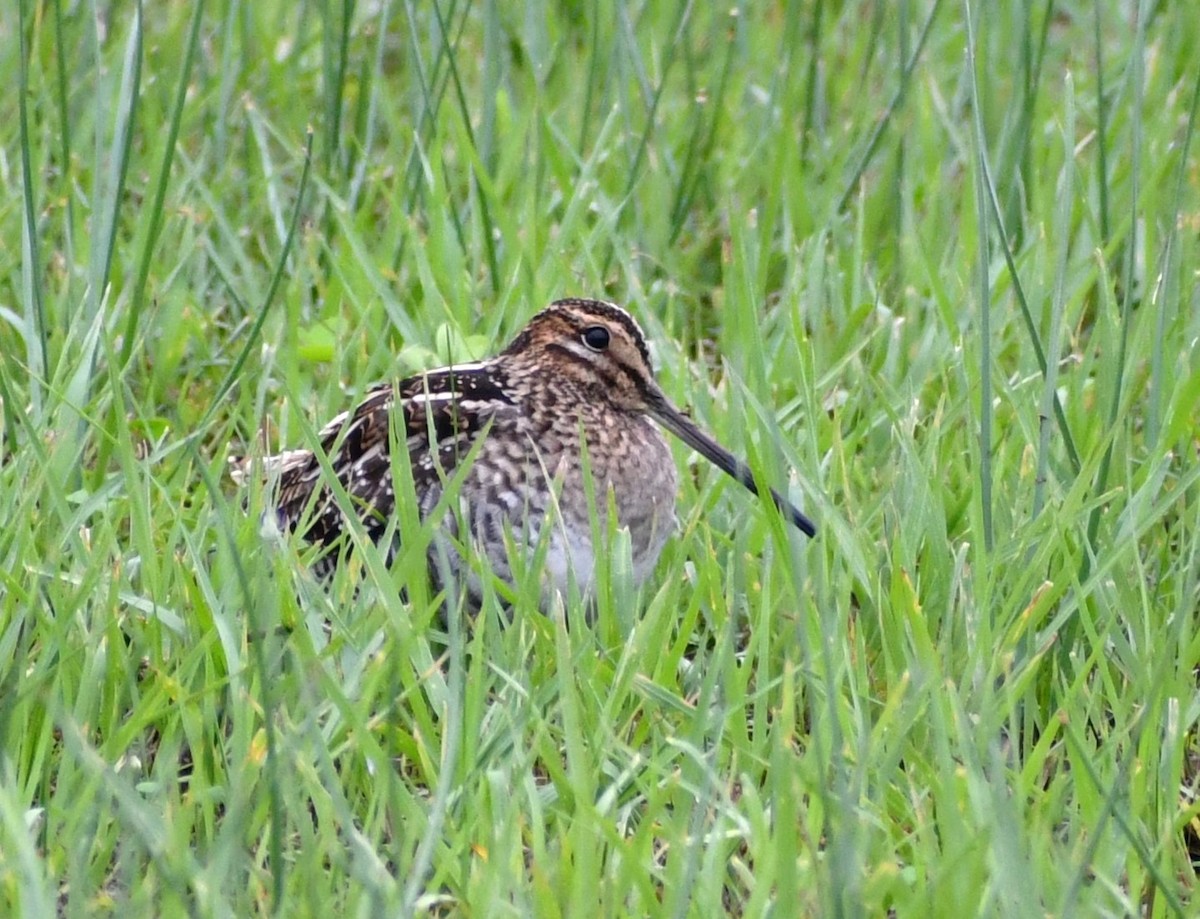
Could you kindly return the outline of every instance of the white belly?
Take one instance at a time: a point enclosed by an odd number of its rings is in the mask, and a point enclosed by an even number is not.
[[[581,595],[592,593],[596,576],[596,553],[591,532],[559,525],[552,530],[545,558],[545,582],[567,596],[572,579]],[[635,585],[641,585],[653,572],[665,543],[676,525],[673,512],[669,512],[667,521],[656,516],[654,527],[641,551],[634,551],[632,559],[632,579]],[[630,541],[628,528],[622,528],[618,535],[628,547]],[[613,539],[614,545],[606,549],[610,555],[616,550],[617,539]]]

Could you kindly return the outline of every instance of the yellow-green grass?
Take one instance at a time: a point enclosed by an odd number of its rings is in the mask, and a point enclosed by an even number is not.
[[[1198,298],[1200,19],[1187,1],[723,4],[277,3],[82,4],[17,0],[0,21],[0,398],[0,915],[364,916],[1063,915],[1191,914],[1195,881],[1200,572]],[[631,590],[615,533],[593,619],[538,607],[536,558],[519,581],[507,615],[492,601],[473,624],[438,615],[425,587],[415,513],[398,521],[411,549],[388,571],[373,552],[326,594],[302,574],[303,548],[263,536],[226,475],[227,453],[311,442],[312,430],[375,382],[493,351],[551,298],[600,295],[628,306],[650,334],[664,388],[768,481],[784,481],[821,528],[811,541],[681,447],[680,529],[647,586]]]

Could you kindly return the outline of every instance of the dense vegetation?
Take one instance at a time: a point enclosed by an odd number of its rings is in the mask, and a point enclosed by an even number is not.
[[[17,0],[0,19],[0,228],[0,907],[1,915],[822,915],[1175,915],[1195,909],[1200,638],[1199,158],[1193,133],[1200,88],[1200,18],[1185,0],[704,3],[311,3],[73,4]],[[821,528],[809,541],[681,446],[680,530],[644,589],[630,589],[618,533],[591,623],[563,608],[539,612],[535,577],[513,600],[507,626],[493,603],[472,622],[435,613],[414,552],[388,571],[376,553],[325,593],[303,572],[304,548],[263,534],[226,475],[228,454],[311,442],[313,429],[378,381],[493,352],[547,301],[562,295],[604,296],[628,306],[650,334],[663,388],[767,479],[784,483]]]

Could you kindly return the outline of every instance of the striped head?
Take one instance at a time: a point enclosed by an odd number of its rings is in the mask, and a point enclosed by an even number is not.
[[[533,318],[499,358],[510,374],[516,376],[542,375],[549,371],[555,376],[566,379],[592,394],[593,398],[625,411],[649,413],[649,400],[657,390],[644,335],[634,319],[624,310],[612,304],[588,299],[566,299],[556,301]]]

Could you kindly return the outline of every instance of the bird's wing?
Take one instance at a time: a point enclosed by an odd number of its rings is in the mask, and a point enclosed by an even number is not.
[[[395,505],[391,450],[391,420],[399,408],[404,427],[393,436],[405,439],[417,497],[428,494],[456,466],[494,416],[516,404],[487,363],[442,368],[403,381],[373,388],[355,409],[338,415],[321,429],[317,438],[334,474],[355,505],[356,514],[373,538],[381,536]],[[326,483],[318,456],[311,450],[292,450],[262,459],[262,469],[268,481],[278,481],[275,502],[281,528],[302,530],[307,541],[329,544],[345,530],[344,514]],[[243,479],[248,475],[244,460],[240,472]]]

